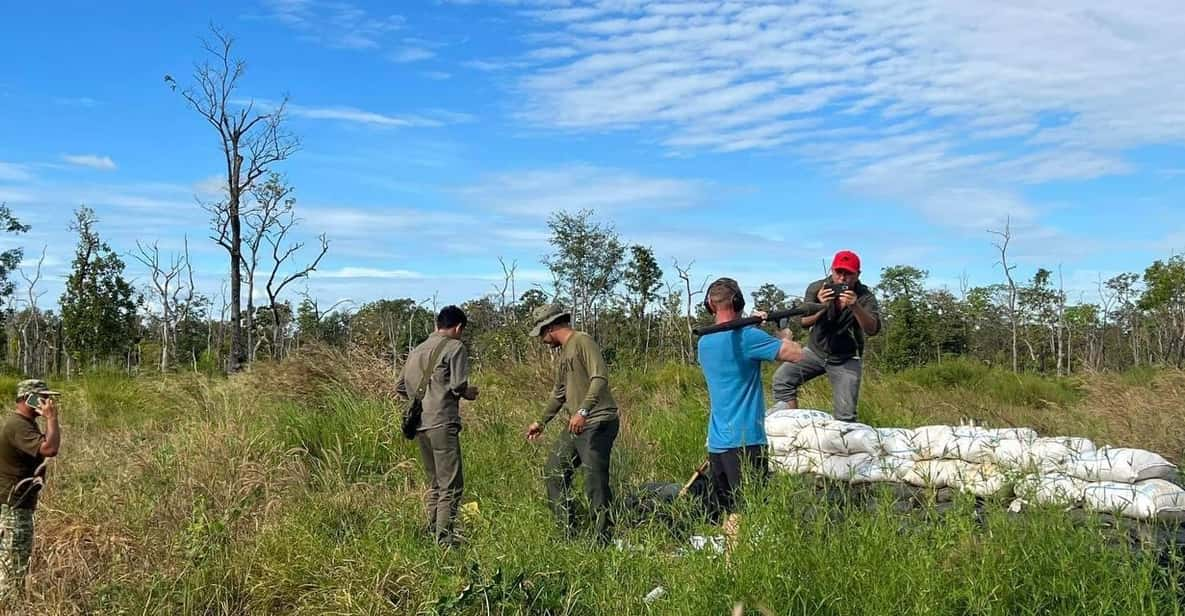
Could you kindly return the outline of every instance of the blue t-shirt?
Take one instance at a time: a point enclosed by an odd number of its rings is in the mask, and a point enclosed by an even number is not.
[[[764,425],[765,402],[761,373],[761,361],[775,361],[782,341],[755,327],[746,327],[742,329],[716,333],[701,337],[698,344],[699,360],[707,383],[711,406],[708,433],[708,452],[716,453],[739,447],[766,444]]]

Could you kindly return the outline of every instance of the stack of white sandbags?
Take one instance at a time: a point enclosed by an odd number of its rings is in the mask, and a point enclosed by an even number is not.
[[[1177,467],[1156,453],[1139,449],[1103,447],[1067,456],[1058,464],[1048,463],[1037,472],[1027,476],[1018,483],[1017,493],[1021,498],[1039,503],[1083,508],[1140,519],[1185,519],[1185,490],[1172,482],[1179,478]]]
[[[811,473],[854,483],[894,482],[932,488],[952,488],[982,497],[1005,496],[1013,492],[1030,502],[1076,506],[1138,518],[1185,517],[1185,491],[1169,481],[1178,477],[1177,467],[1158,455],[1141,449],[1097,448],[1090,440],[1076,437],[1041,437],[1029,428],[990,429],[976,426],[926,426],[914,429],[874,428],[863,424],[838,421],[822,410],[772,410],[764,420],[775,469],[794,474]]]

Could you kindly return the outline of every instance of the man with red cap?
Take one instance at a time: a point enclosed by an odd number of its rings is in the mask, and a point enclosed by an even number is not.
[[[859,281],[860,259],[853,251],[844,250],[835,254],[829,277],[810,283],[804,295],[804,301],[824,304],[824,308],[815,314],[802,317],[802,326],[809,329],[809,339],[803,359],[799,362],[782,364],[775,372],[773,382],[774,399],[781,408],[797,408],[798,387],[825,373],[832,385],[835,418],[844,421],[856,421],[858,397],[862,370],[861,361],[866,336],[876,335],[881,330],[881,319],[877,300],[869,288]]]

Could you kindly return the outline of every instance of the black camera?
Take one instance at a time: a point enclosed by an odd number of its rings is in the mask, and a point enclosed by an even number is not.
[[[838,296],[850,289],[850,285],[842,283],[833,283],[828,285],[827,283],[826,288],[832,291],[835,296]]]

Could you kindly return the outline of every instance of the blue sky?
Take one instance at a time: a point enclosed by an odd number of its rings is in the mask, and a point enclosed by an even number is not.
[[[518,264],[518,289],[546,283],[547,214],[592,207],[628,241],[652,246],[672,281],[676,258],[699,279],[732,274],[748,289],[770,281],[797,295],[835,250],[849,248],[862,254],[869,283],[884,266],[906,263],[930,270],[933,285],[988,284],[1001,277],[988,230],[1012,218],[1019,277],[1039,266],[1062,270],[1071,299],[1093,300],[1095,281],[1185,250],[1185,79],[1185,14],[1174,2],[1094,3],[955,3],[920,0],[766,2],[482,0],[386,3],[267,0],[233,3],[22,3],[6,8],[0,41],[0,199],[35,230],[0,246],[22,245],[34,257],[46,246],[46,304],[56,302],[75,242],[66,228],[73,208],[84,202],[98,211],[101,233],[122,253],[143,239],[177,251],[188,234],[202,287],[215,294],[225,276],[226,258],[207,238],[208,221],[194,197],[210,199],[221,162],[213,133],[162,80],[167,73],[186,85],[211,21],[233,34],[249,68],[238,94],[266,104],[290,96],[290,127],[302,140],[302,149],[281,167],[295,187],[305,240],[325,231],[332,248],[307,288],[326,302],[394,297],[459,301],[490,292],[501,276],[498,257]]]

